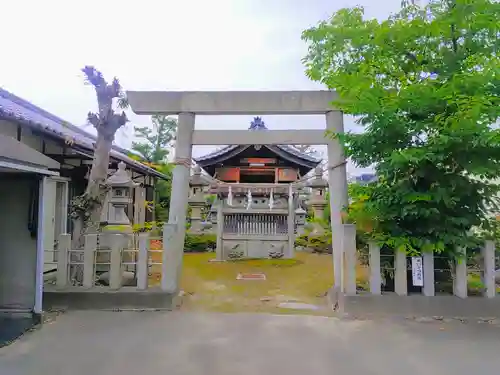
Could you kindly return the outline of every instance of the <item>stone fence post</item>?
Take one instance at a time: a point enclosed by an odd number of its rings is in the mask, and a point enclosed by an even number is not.
[[[165,223],[163,229],[163,243],[162,264],[161,287],[162,291],[173,293],[177,291],[178,287],[177,272],[177,255],[175,252],[178,247],[182,247],[184,244],[174,244],[175,236],[178,230],[178,223]],[[183,237],[181,241],[185,241]],[[185,225],[183,223],[179,225]]]
[[[463,298],[467,298],[468,294],[468,290],[467,279],[468,278],[467,271],[467,256],[466,249],[458,249],[457,253],[462,253],[463,257],[455,260],[454,262],[453,283],[453,293],[456,297]]]
[[[434,252],[425,252],[422,254],[423,276],[423,285],[422,292],[424,296],[435,296],[435,271]]]
[[[137,261],[137,290],[146,290],[148,287],[148,270],[149,256],[150,242],[149,233],[139,233],[139,249]]]
[[[372,295],[381,295],[381,267],[380,248],[376,242],[372,241],[368,242],[369,250],[369,256],[370,278],[370,291]]]
[[[346,279],[345,288],[345,292],[347,296],[357,295],[356,278],[357,254],[356,243],[356,229],[355,225],[351,224],[343,224],[343,247],[345,259],[345,263],[344,266],[346,271],[345,274]]]
[[[482,247],[483,269],[484,297],[489,298],[494,298],[496,295],[495,268],[495,242],[491,240],[486,240],[483,249]]]
[[[395,278],[394,280],[395,284],[395,291],[397,295],[401,296],[405,296],[408,294],[407,281],[407,265],[406,252],[395,250],[394,254]]]
[[[110,249],[111,247],[110,260],[109,285],[110,289],[119,289],[122,285],[123,274],[122,269],[122,255],[123,243],[122,236],[118,234],[112,234],[110,237]]]
[[[61,288],[66,287],[68,283],[68,260],[70,255],[69,253],[71,246],[71,234],[61,234],[58,241],[57,248],[57,264],[56,287]]]
[[[88,288],[94,287],[94,276],[95,256],[97,248],[97,241],[98,239],[96,234],[86,234],[84,240],[84,244],[83,267],[83,287]]]

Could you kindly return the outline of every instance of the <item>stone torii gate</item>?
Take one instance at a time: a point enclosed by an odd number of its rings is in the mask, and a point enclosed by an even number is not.
[[[355,241],[355,233],[342,225],[341,211],[348,205],[346,164],[342,147],[338,140],[325,137],[325,129],[271,130],[260,132],[253,132],[246,130],[195,130],[195,115],[286,115],[325,114],[326,129],[336,133],[343,133],[343,114],[331,106],[333,101],[338,96],[332,91],[201,91],[197,92],[181,91],[128,91],[127,96],[132,110],[138,115],[178,115],[178,124],[170,206],[169,221],[164,228],[164,247],[162,277],[162,290],[174,293],[178,291],[182,260],[191,162],[193,145],[259,145],[300,144],[321,145],[326,144],[328,148],[328,179],[330,195],[332,238],[335,284],[337,288],[341,285],[344,247]]]

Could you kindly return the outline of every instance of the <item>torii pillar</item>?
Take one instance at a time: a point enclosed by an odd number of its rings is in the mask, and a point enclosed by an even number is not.
[[[330,139],[327,147],[328,157],[328,177],[330,209],[330,217],[332,232],[332,240],[333,256],[335,287],[342,287],[342,282],[344,265],[343,264],[344,254],[346,249],[343,241],[346,240],[346,244],[353,241],[348,241],[345,237],[348,233],[344,232],[344,227],[342,221],[342,212],[348,205],[348,189],[346,167],[346,162],[343,150],[338,138]],[[340,134],[344,132],[343,119],[343,114],[338,111],[331,111],[326,113],[326,124],[327,130],[335,134]]]

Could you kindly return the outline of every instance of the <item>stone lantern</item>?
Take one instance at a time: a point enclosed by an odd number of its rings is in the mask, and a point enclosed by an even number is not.
[[[133,229],[130,220],[125,211],[129,205],[133,202],[133,189],[141,184],[134,183],[127,171],[125,163],[119,162],[117,170],[107,179],[107,183],[110,188],[107,199],[108,208],[108,212],[106,224],[102,229],[102,234],[99,240],[101,248],[113,248],[112,241],[119,241],[122,248],[130,248],[133,238]],[[95,270],[100,271],[107,269],[105,265],[99,265]],[[105,278],[109,276],[106,272],[103,277]],[[129,261],[129,259],[124,259],[124,261]],[[98,261],[102,262],[104,258]]]
[[[108,221],[108,225],[121,225],[130,226],[131,222],[125,211],[128,206],[133,202],[132,193],[131,195],[132,189],[139,185],[139,184],[133,182],[130,176],[125,169],[126,165],[121,161],[118,165],[118,170],[108,178],[107,183],[110,187],[111,191],[109,202],[112,207],[112,211],[109,216]]]
[[[328,202],[326,198],[326,189],[328,184],[323,177],[323,173],[322,168],[318,166],[315,168],[314,175],[313,179],[309,182],[308,187],[312,188],[312,192],[309,201],[307,202],[308,206],[312,208],[313,214],[315,218],[323,219],[324,214],[324,210]],[[315,227],[315,231],[322,231],[323,229],[318,223]]]
[[[102,230],[103,233],[110,234],[122,234],[127,235],[124,241],[128,242],[133,231],[130,220],[126,213],[126,209],[133,201],[133,196],[132,194],[133,188],[137,187],[139,184],[133,182],[126,170],[126,166],[122,161],[118,165],[118,170],[111,175],[107,180],[110,190],[108,194],[108,212],[106,225]]]
[[[190,215],[191,224],[190,231],[195,233],[197,232],[201,232],[203,228],[202,221],[202,211],[206,206],[206,202],[204,196],[204,187],[209,186],[208,182],[203,179],[201,175],[201,169],[198,165],[194,167],[193,174],[190,180],[190,192],[188,202],[191,209],[191,217]]]

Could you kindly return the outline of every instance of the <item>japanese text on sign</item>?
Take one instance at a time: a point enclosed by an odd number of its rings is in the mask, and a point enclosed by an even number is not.
[[[423,286],[423,262],[422,257],[412,257],[412,282],[414,286]]]

